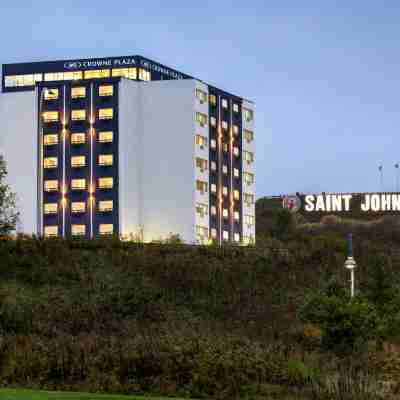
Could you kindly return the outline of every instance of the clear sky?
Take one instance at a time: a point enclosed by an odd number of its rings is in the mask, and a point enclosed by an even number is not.
[[[281,193],[331,191],[380,191],[378,164],[384,164],[384,190],[395,190],[395,163],[400,160],[400,1],[396,0],[255,0],[239,1],[217,0],[187,1],[65,0],[61,2],[46,0],[2,0],[0,4],[0,63],[140,54],[209,82],[221,88],[256,102],[257,196]]]

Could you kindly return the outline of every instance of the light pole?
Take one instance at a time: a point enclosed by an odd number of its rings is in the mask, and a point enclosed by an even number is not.
[[[357,266],[353,256],[353,249],[352,236],[351,232],[348,236],[348,252],[346,260],[344,265],[345,267],[346,268],[350,270],[351,277],[350,280],[351,285],[350,290],[351,298],[355,297],[354,296],[355,286],[355,279],[354,270]]]
[[[396,185],[395,184],[396,188],[396,192],[400,191],[399,190],[399,165],[400,167],[399,163],[395,163],[394,166],[396,171],[394,172],[396,173],[395,177]]]

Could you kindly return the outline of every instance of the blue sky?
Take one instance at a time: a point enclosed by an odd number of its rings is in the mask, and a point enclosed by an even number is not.
[[[393,190],[395,186],[395,162],[400,161],[400,23],[400,1],[366,0],[329,1],[249,0],[245,2],[221,0],[217,1],[145,1],[103,0],[25,1],[1,1],[0,50],[0,63],[140,54],[200,78],[256,102],[257,188],[258,196],[281,193],[331,191],[380,191],[378,164],[384,164],[384,190]]]

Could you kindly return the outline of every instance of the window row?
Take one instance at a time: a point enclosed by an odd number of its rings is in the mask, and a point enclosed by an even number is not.
[[[57,111],[46,111],[42,113],[42,117],[44,122],[56,122],[60,121],[60,113]],[[87,113],[85,109],[81,109],[77,110],[71,110],[71,121],[85,121],[87,118]],[[112,108],[102,108],[98,110],[98,116],[99,120],[109,120],[113,119],[114,112]]]
[[[87,208],[86,206],[86,202],[71,202],[71,214],[78,214],[85,213]],[[113,211],[113,200],[103,200],[98,202],[97,210],[100,212],[109,212]],[[56,202],[52,203],[45,203],[44,206],[43,211],[45,215],[57,214],[59,209],[59,203]]]
[[[196,205],[196,213],[202,218],[206,217],[208,214],[208,207],[206,204],[198,203]],[[213,205],[210,208],[210,213],[213,217],[217,215],[217,207]],[[233,217],[235,221],[239,221],[240,219],[240,215],[239,211],[234,210],[233,213]],[[229,218],[229,210],[225,208],[223,209],[222,210],[222,214],[223,218]]]
[[[209,101],[212,106],[216,106],[217,104],[217,99],[216,95],[210,94],[209,97]],[[222,109],[228,109],[229,107],[229,103],[227,99],[223,98],[221,100],[221,105]],[[233,112],[238,113],[239,113],[239,104],[234,102],[232,108],[233,108]]]
[[[71,190],[85,190],[87,187],[87,183],[85,178],[78,178],[76,179],[71,179]],[[103,177],[98,179],[98,189],[113,189],[113,177]],[[58,180],[44,180],[44,192],[54,192],[59,190],[59,184]],[[67,188],[63,187],[63,192],[65,192]],[[88,188],[91,189],[93,188]]]
[[[98,134],[98,143],[113,143],[113,131],[99,131]],[[49,146],[58,144],[59,140],[59,134],[44,134],[43,139],[43,143],[45,146]],[[86,143],[86,133],[71,133],[70,140],[72,144],[82,144]]]
[[[196,235],[198,239],[198,240],[203,241],[209,239],[208,228],[197,224],[196,229]],[[211,227],[210,231],[210,235],[212,239],[217,239],[218,235],[218,233],[217,229]],[[223,229],[222,234],[222,238],[225,242],[229,240],[229,232]],[[240,234],[236,231],[233,235],[233,240],[236,242],[240,242]]]
[[[45,100],[57,100],[60,94],[60,90],[57,88],[44,88],[43,91]],[[114,90],[113,85],[101,85],[98,89],[98,95],[101,97],[108,97],[113,96]],[[72,87],[71,90],[71,98],[73,99],[86,98],[86,87]]]
[[[238,146],[233,146],[232,149],[232,151],[235,157],[239,157],[240,155],[240,151]],[[211,149],[216,150],[217,148],[217,143],[216,139],[211,139],[210,141],[210,145]],[[229,143],[222,143],[222,150],[227,153],[228,151],[229,153]]]
[[[71,167],[76,168],[86,167],[86,155],[80,155],[78,156],[71,156]],[[113,166],[113,154],[102,154],[98,156],[98,166]],[[53,169],[58,167],[58,157],[46,157],[43,161],[43,167],[46,169]]]
[[[204,194],[208,192],[208,183],[204,181],[198,180],[196,180],[196,190],[200,192],[202,194]],[[227,186],[222,186],[222,188],[221,192],[224,197],[228,197],[229,190]],[[232,193],[233,195],[233,199],[235,200],[239,200],[240,198],[240,191],[235,189]],[[210,187],[210,192],[216,194],[217,192],[217,184],[211,182]]]
[[[74,236],[84,236],[86,233],[86,225],[82,224],[72,224],[71,227],[71,235]],[[111,235],[114,233],[114,229],[113,224],[99,224],[99,234],[102,235]],[[50,226],[45,226],[44,229],[44,236],[47,237],[57,237],[58,235],[58,226],[56,225],[52,225]]]
[[[217,171],[217,162],[213,161],[210,162],[210,167],[211,171]],[[235,178],[239,178],[240,176],[240,172],[238,168],[233,168],[233,175]],[[223,163],[222,168],[222,173],[225,175],[227,175],[229,170],[227,165]]]

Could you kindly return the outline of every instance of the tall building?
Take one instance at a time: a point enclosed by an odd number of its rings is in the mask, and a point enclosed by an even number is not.
[[[247,243],[254,241],[255,233],[254,104],[175,70],[139,56],[10,64],[2,65],[2,94],[0,98],[0,147],[8,164],[10,185],[17,194],[21,220],[19,231],[47,236],[82,236],[89,238],[112,234],[147,241],[163,239],[176,233],[187,243],[207,243],[211,240]]]

